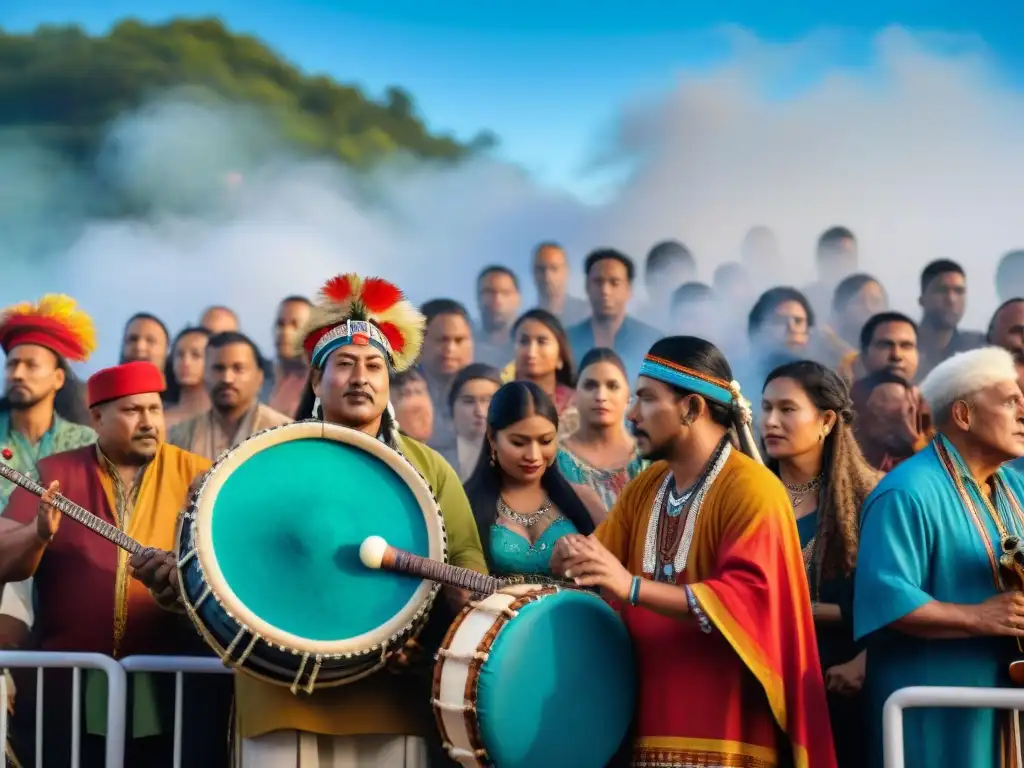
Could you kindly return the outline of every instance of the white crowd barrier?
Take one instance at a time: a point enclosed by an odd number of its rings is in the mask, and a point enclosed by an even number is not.
[[[903,717],[907,708],[990,708],[1010,710],[1024,710],[1024,689],[916,686],[897,690],[887,700],[883,709],[883,748],[885,768],[905,768]]]

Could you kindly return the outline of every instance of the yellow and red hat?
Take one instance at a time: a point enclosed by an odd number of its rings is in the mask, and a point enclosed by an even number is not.
[[[73,362],[85,362],[96,347],[96,332],[92,319],[77,307],[75,300],[64,294],[46,294],[35,305],[25,302],[6,308],[0,315],[0,346],[6,355],[15,347],[25,344],[35,344],[49,349],[58,356]]]

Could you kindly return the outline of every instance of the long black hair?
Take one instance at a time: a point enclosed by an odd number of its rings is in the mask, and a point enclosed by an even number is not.
[[[555,372],[556,383],[571,388],[575,388],[576,382],[576,374],[572,349],[565,328],[556,315],[542,308],[534,308],[524,313],[515,321],[511,331],[513,346],[517,346],[516,341],[516,336],[523,323],[531,320],[539,323],[547,328],[553,335],[559,347],[559,358],[563,366]]]
[[[553,402],[537,384],[525,381],[515,381],[504,385],[495,394],[491,401],[488,413],[488,434],[491,439],[499,432],[526,418],[536,415],[550,421],[557,432],[558,415]],[[492,466],[490,440],[485,440],[474,471],[464,485],[480,535],[484,553],[489,565],[493,565],[490,550],[491,526],[495,523],[498,503],[502,485],[502,472],[496,461]],[[555,465],[546,469],[541,479],[541,485],[550,500],[565,517],[569,519],[581,534],[589,535],[595,528],[590,512]]]
[[[200,335],[209,340],[211,334],[207,329],[201,326],[187,326],[175,337],[170,347],[164,369],[164,375],[166,387],[163,397],[164,405],[176,405],[180,401],[181,393],[181,385],[174,372],[174,363],[176,347],[183,338],[190,335]]]

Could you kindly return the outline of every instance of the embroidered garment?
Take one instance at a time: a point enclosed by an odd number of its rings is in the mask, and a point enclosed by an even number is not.
[[[0,449],[10,449],[13,457],[5,462],[23,474],[38,481],[39,477],[37,465],[40,460],[54,454],[72,450],[95,443],[96,433],[89,427],[69,422],[54,413],[52,427],[45,433],[37,444],[33,445],[11,426],[10,412],[0,414]],[[7,481],[0,481],[0,507],[5,505],[15,486]]]
[[[593,466],[564,446],[559,449],[556,461],[558,470],[572,484],[588,486],[596,492],[604,505],[605,510],[610,510],[627,484],[648,466],[648,462],[641,458],[639,451],[635,450],[631,459],[626,465],[613,469],[601,469]]]
[[[176,425],[169,430],[167,441],[172,444],[213,461],[222,453],[236,446],[252,435],[266,429],[291,423],[293,419],[262,404],[256,404],[242,419],[233,434],[228,434],[211,409]]]

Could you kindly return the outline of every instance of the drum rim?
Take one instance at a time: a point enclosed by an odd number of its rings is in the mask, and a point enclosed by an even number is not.
[[[218,491],[241,463],[265,448],[283,442],[276,438],[282,432],[296,432],[294,440],[327,439],[357,447],[381,460],[405,482],[418,502],[426,523],[430,558],[447,562],[447,536],[440,508],[431,488],[413,465],[401,454],[366,433],[339,425],[317,420],[306,420],[275,427],[256,433],[220,456],[203,480],[192,505],[193,548],[198,565],[213,597],[224,610],[249,633],[282,650],[332,657],[364,655],[401,636],[429,609],[439,588],[435,584],[424,579],[403,607],[386,622],[363,634],[343,640],[317,641],[287,632],[268,623],[245,606],[227,583],[217,561],[212,544],[212,515],[204,514],[204,494]]]

